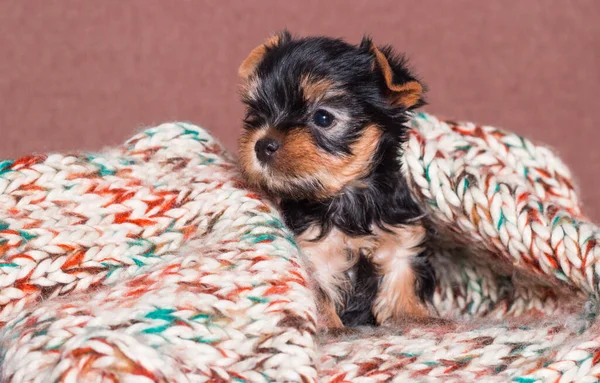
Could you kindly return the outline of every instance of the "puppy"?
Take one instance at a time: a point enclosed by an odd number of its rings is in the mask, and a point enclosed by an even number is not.
[[[245,127],[239,142],[239,159],[242,172],[249,183],[273,198],[278,203],[286,224],[294,231],[298,244],[312,262],[322,325],[329,328],[402,322],[408,317],[428,317],[427,301],[432,297],[435,284],[434,275],[428,262],[424,228],[421,222],[422,212],[412,199],[402,173],[399,159],[406,136],[410,111],[424,104],[424,86],[407,68],[403,58],[394,54],[390,47],[376,47],[367,36],[357,47],[336,39],[322,37],[294,38],[287,31],[272,37],[252,51],[238,69],[243,82],[242,97],[246,106]]]

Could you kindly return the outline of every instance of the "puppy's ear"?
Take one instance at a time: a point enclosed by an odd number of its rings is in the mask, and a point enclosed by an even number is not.
[[[238,70],[239,77],[245,81],[252,75],[268,51],[268,50],[280,45],[284,44],[290,41],[292,38],[291,34],[286,30],[283,31],[268,38],[266,42],[253,49],[247,58],[243,61]]]
[[[394,55],[391,47],[387,47],[378,48],[367,35],[361,41],[360,48],[367,50],[374,58],[374,69],[380,72],[384,80],[389,100],[392,105],[401,106],[408,110],[416,108],[425,104],[423,97],[424,89],[423,85],[412,75],[406,65],[406,61],[403,57]]]

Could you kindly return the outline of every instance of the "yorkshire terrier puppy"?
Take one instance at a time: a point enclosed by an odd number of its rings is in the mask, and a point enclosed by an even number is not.
[[[394,54],[390,47],[377,47],[366,36],[357,47],[336,39],[322,37],[294,38],[286,31],[273,37],[254,49],[240,67],[239,74],[243,82],[242,96],[247,109],[239,152],[240,166],[248,182],[273,198],[279,206],[286,224],[294,231],[298,244],[312,262],[322,325],[332,328],[400,322],[412,317],[424,318],[429,316],[427,302],[432,296],[435,284],[433,271],[429,265],[421,210],[412,199],[401,170],[401,145],[405,141],[410,111],[424,104],[422,84],[408,69],[403,58]]]

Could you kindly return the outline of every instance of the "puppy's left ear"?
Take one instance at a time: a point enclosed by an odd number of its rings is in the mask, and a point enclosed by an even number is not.
[[[271,49],[275,47],[291,40],[291,35],[286,29],[284,31],[274,35],[269,38],[262,44],[252,50],[247,58],[243,61],[238,70],[238,73],[241,79],[245,81],[253,74],[258,66],[262,61],[267,52]]]
[[[363,37],[360,47],[370,52],[374,58],[374,69],[380,72],[385,83],[388,98],[391,104],[395,106],[401,106],[408,110],[420,107],[425,104],[424,95],[425,88],[410,72],[406,65],[406,60],[402,57],[395,56],[390,46],[378,48],[369,37]]]

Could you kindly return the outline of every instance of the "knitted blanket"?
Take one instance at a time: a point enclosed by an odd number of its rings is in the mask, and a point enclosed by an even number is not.
[[[568,170],[552,152],[521,137],[490,127],[441,120],[421,113],[409,122],[413,128],[401,159],[415,197],[423,206],[439,240],[433,263],[439,283],[432,305],[441,316],[453,319],[455,324],[400,326],[396,328],[364,329],[339,337],[317,334],[315,307],[301,253],[275,209],[257,195],[245,189],[231,158],[205,130],[187,123],[166,124],[140,132],[120,147],[93,154],[51,154],[0,161],[0,381],[5,382],[297,382],[514,381],[519,382],[562,381],[597,382],[600,375],[600,327],[595,323],[600,276],[600,230],[583,216]]]

